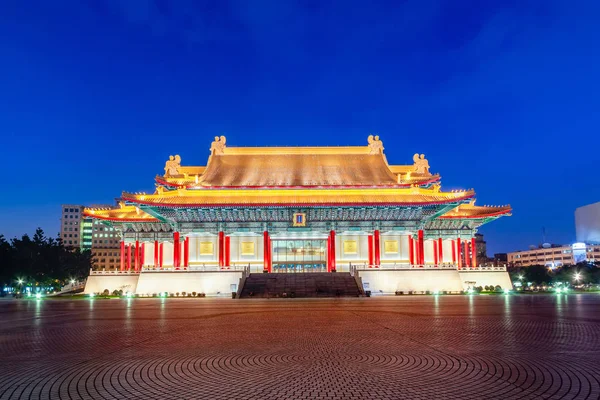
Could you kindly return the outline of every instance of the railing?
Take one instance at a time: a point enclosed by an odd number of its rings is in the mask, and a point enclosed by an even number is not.
[[[240,271],[249,271],[250,265],[241,265],[221,267],[217,265],[194,265],[192,266],[175,268],[170,266],[161,268],[157,267],[147,266],[142,268],[142,272],[217,272]]]
[[[427,264],[421,265],[402,263],[395,263],[393,264],[370,265],[366,264],[350,264],[350,272],[353,276],[358,270],[458,270],[463,272],[474,271],[506,271],[506,267],[502,266],[492,267],[478,267],[474,268],[468,267],[463,267],[459,269],[457,265],[451,263],[435,264]]]
[[[130,271],[110,270],[99,270],[93,271],[95,270],[90,270],[90,275],[137,275],[141,272],[137,271]]]

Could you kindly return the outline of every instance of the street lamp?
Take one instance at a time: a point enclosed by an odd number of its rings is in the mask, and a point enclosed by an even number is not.
[[[581,273],[577,272],[574,275],[574,280],[577,282],[579,282],[581,278]]]

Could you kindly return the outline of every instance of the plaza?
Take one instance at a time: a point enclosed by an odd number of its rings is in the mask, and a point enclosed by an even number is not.
[[[74,398],[132,399],[377,399],[490,398],[514,399],[533,398],[598,398],[600,394],[599,362],[600,352],[600,297],[596,294],[563,295],[391,296],[370,298],[233,300],[221,298],[189,299],[84,299],[0,300],[0,359],[3,363],[0,378],[0,399]]]

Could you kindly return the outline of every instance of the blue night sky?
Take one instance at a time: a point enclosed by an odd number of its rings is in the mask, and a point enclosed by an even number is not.
[[[543,226],[549,242],[566,243],[575,240],[574,209],[600,200],[597,172],[600,148],[599,1],[485,1],[247,1],[154,1],[112,0],[23,2],[6,0],[0,5],[0,120],[4,191],[0,199],[0,232],[9,238],[41,227],[54,236],[59,230],[60,204],[112,204],[122,191],[153,191],[153,180],[170,154],[181,154],[183,165],[204,165],[213,136],[225,134],[230,146],[299,145],[365,145],[368,133],[380,134],[390,163],[411,164],[414,152],[425,153],[434,172],[442,174],[442,189],[476,188],[478,204],[512,204],[515,213],[481,228],[488,242],[488,253],[521,249],[541,242]]]

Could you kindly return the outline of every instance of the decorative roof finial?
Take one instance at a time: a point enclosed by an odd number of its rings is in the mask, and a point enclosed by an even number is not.
[[[179,175],[179,171],[181,159],[182,158],[178,155],[172,156],[172,154],[167,162],[166,160],[164,171],[165,169],[165,175],[163,176],[172,176]]]
[[[215,136],[215,140],[212,143],[210,148],[211,154],[212,155],[222,155],[224,154],[224,150],[226,146],[226,140],[225,136]]]
[[[426,160],[424,154],[420,154],[420,158],[418,153],[417,153],[413,155],[414,167],[414,171],[415,173],[420,174],[431,175],[429,171],[430,166],[429,165],[427,158]]]
[[[382,141],[381,140],[380,141],[379,136],[368,135],[368,140],[369,154],[382,154],[384,149]]]

